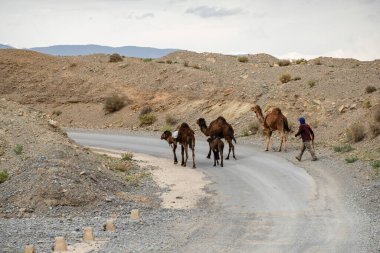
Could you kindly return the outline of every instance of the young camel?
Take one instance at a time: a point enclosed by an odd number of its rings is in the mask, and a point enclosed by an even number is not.
[[[198,126],[199,124],[200,129],[205,136],[209,136],[212,138],[217,138],[215,137],[223,138],[228,142],[229,146],[229,150],[228,155],[225,160],[229,160],[229,157],[232,149],[233,157],[236,160],[234,149],[234,144],[233,146],[232,139],[236,144],[236,140],[234,136],[234,131],[232,127],[223,117],[219,116],[216,120],[212,121],[208,127],[204,118],[199,118],[197,121]],[[207,158],[210,158],[211,154],[211,147],[210,149]]]
[[[223,153],[224,145],[223,141],[219,138],[211,138],[211,137],[206,140],[209,142],[210,149],[213,151],[214,157],[214,164],[213,166],[219,165],[219,158],[220,160],[220,166],[223,167]]]
[[[281,142],[279,150],[279,153],[282,149],[283,144],[284,145],[284,149],[286,152],[286,143],[287,139],[286,132],[290,132],[287,119],[282,113],[280,109],[276,107],[271,109],[271,111],[269,111],[265,117],[263,115],[260,106],[257,105],[251,108],[251,110],[254,111],[260,122],[263,126],[264,128],[264,132],[266,136],[267,143],[265,152],[269,150],[270,140],[273,132],[277,130],[280,132],[281,138]]]
[[[181,152],[182,160],[181,165],[185,168],[187,163],[188,157],[188,146],[192,150],[193,168],[196,168],[195,159],[195,139],[194,132],[189,126],[187,123],[182,123],[178,131],[178,134],[177,139],[173,137],[171,132],[170,131],[166,131],[161,135],[161,139],[166,141],[172,146],[173,150],[174,160],[174,164],[177,164],[178,162],[176,155],[176,153],[177,143],[181,144]],[[186,158],[184,158],[184,157],[184,152],[186,156]]]

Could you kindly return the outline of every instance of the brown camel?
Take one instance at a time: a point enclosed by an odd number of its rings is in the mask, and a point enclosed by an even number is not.
[[[210,149],[212,149],[214,156],[214,167],[215,167],[217,163],[219,166],[219,159],[221,160],[220,165],[222,168],[223,166],[223,153],[224,145],[223,141],[219,138],[211,138],[211,137],[206,140],[209,142]]]
[[[198,126],[199,124],[200,129],[205,136],[209,136],[212,138],[223,138],[228,142],[229,146],[229,150],[228,155],[225,160],[229,160],[229,157],[232,149],[233,157],[235,159],[236,159],[234,150],[234,146],[232,142],[232,139],[236,144],[236,140],[234,136],[234,131],[231,125],[226,121],[224,117],[220,116],[216,119],[216,120],[212,121],[208,127],[204,118],[199,118],[197,121]],[[207,158],[210,158],[211,154],[211,147],[210,149]]]
[[[185,167],[186,167],[187,162],[188,158],[188,146],[192,150],[193,168],[196,168],[195,161],[195,155],[194,151],[195,147],[195,139],[194,132],[189,126],[187,123],[182,123],[178,131],[178,135],[175,139],[170,131],[164,131],[164,132],[161,136],[161,140],[166,140],[173,149],[174,160],[174,164],[177,164],[178,162],[176,155],[176,153],[177,143],[181,144],[181,150],[182,160],[181,165]],[[186,159],[184,159],[184,152],[186,156]]]
[[[265,151],[269,150],[270,139],[272,135],[273,132],[277,130],[280,132],[281,138],[281,142],[279,150],[279,153],[282,149],[282,145],[284,145],[284,149],[286,152],[286,143],[287,139],[286,132],[290,132],[290,130],[288,124],[287,118],[282,114],[281,109],[275,107],[270,110],[265,117],[263,115],[260,106],[256,105],[250,109],[255,112],[260,122],[263,126],[267,141],[266,149]]]

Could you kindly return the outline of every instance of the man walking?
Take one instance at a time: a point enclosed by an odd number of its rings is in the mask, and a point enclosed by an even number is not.
[[[309,151],[312,157],[312,161],[316,161],[318,159],[317,158],[314,151],[314,147],[312,147],[311,142],[315,141],[314,140],[314,133],[309,125],[305,123],[305,118],[301,117],[300,119],[299,117],[300,126],[298,131],[295,135],[295,137],[301,135],[302,141],[303,141],[302,144],[301,153],[295,158],[299,161],[301,161],[302,156],[306,148]]]

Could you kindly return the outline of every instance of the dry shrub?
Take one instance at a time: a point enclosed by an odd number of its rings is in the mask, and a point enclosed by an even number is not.
[[[373,137],[377,137],[380,133],[380,124],[375,122],[376,123],[370,123],[369,128],[369,130],[370,132]]]
[[[314,87],[317,82],[316,80],[310,80],[309,79],[308,84],[310,88]]]
[[[150,113],[153,111],[152,107],[147,105],[148,106],[145,106],[141,109],[140,114],[140,116]]]
[[[301,80],[301,77],[297,76],[292,80],[296,80],[295,81]]]
[[[279,66],[289,66],[291,64],[290,60],[284,59],[282,61],[281,59],[278,63]]]
[[[291,81],[291,75],[286,73],[282,75],[281,75],[279,79],[281,82],[282,83],[286,83],[290,81]]]
[[[307,64],[307,60],[303,58],[295,60],[295,62],[297,65],[300,64]]]
[[[167,60],[166,61],[167,64],[172,64],[172,60],[169,59]]]
[[[123,61],[123,59],[119,54],[115,53],[111,55],[110,54],[109,62],[119,62]]]
[[[139,119],[140,121],[140,126],[145,126],[153,124],[157,119],[155,115],[152,113],[148,113],[146,114],[140,115]]]
[[[242,56],[238,57],[238,62],[247,63],[249,59],[247,59],[249,58],[245,56]]]
[[[183,65],[185,66],[183,67],[188,67],[189,66],[189,62],[188,61],[184,61]]]
[[[116,171],[127,172],[133,168],[131,167],[133,167],[131,163],[121,160],[114,160],[110,162],[109,167],[111,170]]]
[[[366,93],[371,93],[376,91],[377,90],[376,87],[370,85],[366,87]]]
[[[316,59],[314,62],[315,65],[322,65],[322,63],[320,59]]]
[[[367,101],[364,101],[362,105],[363,105],[364,108],[368,108],[367,109],[372,107],[372,106],[370,101],[366,100]]]
[[[348,141],[354,142],[355,143],[360,141],[364,139],[365,135],[365,130],[363,125],[359,124],[355,124],[351,126],[346,130],[347,136]]]
[[[198,64],[194,64],[193,66],[192,64],[192,68],[196,69],[200,69],[201,68]]]
[[[380,122],[380,106],[377,106],[376,110],[374,111],[373,118],[375,122]]]
[[[143,62],[151,62],[154,60],[151,58],[145,58],[144,57]]]
[[[165,121],[167,125],[171,125],[171,126],[175,125],[178,121],[178,119],[173,116],[168,114],[169,115],[166,115]]]
[[[104,111],[105,109],[106,113],[110,113],[118,111],[124,107],[126,99],[127,98],[116,95],[112,95],[114,96],[108,97],[106,98],[104,106]]]

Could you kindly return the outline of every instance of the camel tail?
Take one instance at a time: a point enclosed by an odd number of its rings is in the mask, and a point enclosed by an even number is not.
[[[289,127],[287,119],[284,119],[284,127],[285,131],[290,132],[291,130]]]

